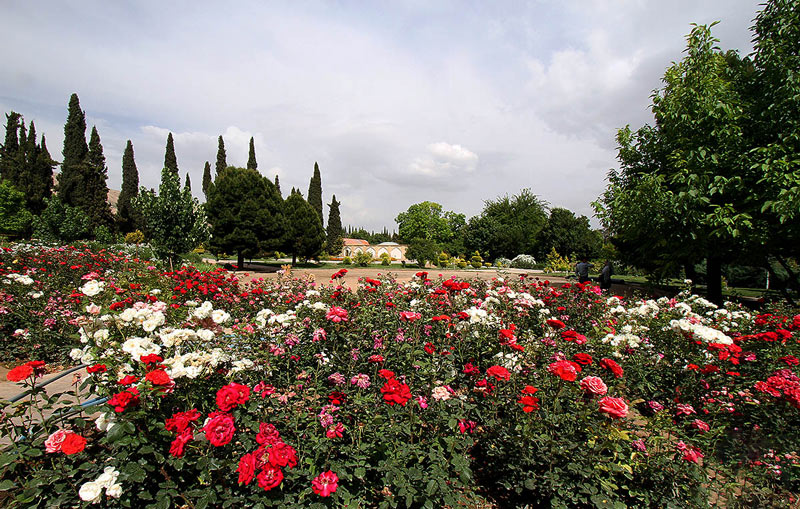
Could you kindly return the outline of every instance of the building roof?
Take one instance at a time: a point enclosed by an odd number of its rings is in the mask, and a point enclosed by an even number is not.
[[[369,242],[365,240],[359,239],[343,238],[343,244],[346,246],[369,246]]]
[[[394,242],[383,242],[377,245],[381,246],[399,246],[399,244]]]

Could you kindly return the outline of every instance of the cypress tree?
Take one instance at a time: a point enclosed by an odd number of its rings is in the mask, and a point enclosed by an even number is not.
[[[7,119],[6,128],[5,140],[3,145],[0,149],[0,178],[15,181],[19,171],[17,164],[17,155],[19,151],[19,143],[18,134],[21,115],[13,111],[6,115]]]
[[[190,195],[191,193],[191,185],[190,176],[188,172],[187,172],[184,185],[184,190],[189,192]]]
[[[325,239],[325,232],[314,208],[304,199],[299,191],[294,189],[284,202],[284,211],[288,224],[289,234],[287,238],[286,250],[292,254],[294,265],[298,256],[306,258],[312,258],[318,256],[322,249]]]
[[[247,168],[257,170],[257,164],[254,145],[254,139],[255,138],[251,137],[249,147],[249,155],[248,159]]]
[[[72,94],[69,102],[67,119],[64,129],[64,141],[62,166],[58,181],[58,195],[63,203],[70,206],[81,206],[85,201],[85,184],[84,180],[85,162],[88,152],[88,148],[85,137],[86,125],[84,113],[81,109],[77,94]]]
[[[210,163],[206,160],[204,168],[202,184],[202,189],[205,196],[208,201],[208,196],[210,185],[213,183],[211,175]]]
[[[87,172],[84,178],[86,201],[84,210],[89,217],[92,230],[101,225],[109,226],[113,223],[108,200],[107,171],[106,162],[100,138],[97,129],[93,126],[90,136],[86,166]]]
[[[140,219],[131,202],[138,194],[139,178],[134,156],[134,152],[131,140],[127,140],[127,144],[123,154],[122,163],[122,183],[121,190],[117,205],[117,214],[120,232],[128,233],[140,228],[141,224]]]
[[[274,184],[278,192],[278,194],[282,199],[282,194],[280,186],[279,179],[278,175],[276,175],[274,180]]]
[[[30,174],[31,186],[28,196],[28,201],[31,211],[38,215],[46,206],[45,200],[52,195],[53,181],[53,168],[56,163],[51,157],[47,149],[46,144],[45,136],[42,134],[41,144],[36,147]]]
[[[174,147],[174,143],[172,134],[171,132],[168,134],[166,147],[164,164],[164,168],[168,168],[177,174],[178,172],[178,167],[177,160]]]
[[[327,250],[330,255],[334,256],[338,256],[341,252],[343,245],[342,236],[343,238],[343,231],[341,221],[339,208],[340,204],[336,199],[335,195],[333,195],[332,201],[329,205],[329,215],[326,235],[327,241]]]
[[[224,141],[221,135],[218,138],[218,148],[216,164],[215,168],[217,177],[227,166],[226,159],[226,153],[224,145]]]
[[[309,184],[308,197],[307,201],[317,213],[320,219],[320,224],[324,224],[323,215],[322,187],[321,182],[321,178],[318,164],[315,161],[314,168],[314,173]]]

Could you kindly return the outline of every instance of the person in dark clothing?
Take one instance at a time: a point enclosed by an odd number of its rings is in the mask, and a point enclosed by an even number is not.
[[[589,275],[589,270],[594,266],[587,261],[586,257],[582,257],[580,262],[576,264],[575,271],[576,269],[576,274],[580,283],[585,283],[590,280]]]
[[[611,287],[611,277],[613,274],[613,269],[610,261],[606,260],[604,265],[601,271],[599,280],[600,284],[600,288],[604,290],[609,290]]]

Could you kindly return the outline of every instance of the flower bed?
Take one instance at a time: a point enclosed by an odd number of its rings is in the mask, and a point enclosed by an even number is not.
[[[590,285],[551,286],[548,282],[524,279],[483,281],[431,280],[423,271],[410,283],[398,284],[388,276],[363,279],[355,292],[336,284],[340,271],[324,286],[305,280],[256,281],[244,288],[223,271],[203,273],[186,268],[162,276],[131,260],[102,270],[78,270],[59,285],[39,289],[69,295],[75,344],[71,357],[90,366],[83,392],[109,398],[91,422],[81,414],[39,422],[36,408],[57,402],[36,391],[34,397],[6,408],[3,433],[13,440],[0,456],[3,491],[22,505],[70,505],[229,507],[306,506],[396,507],[521,506],[538,501],[557,506],[701,506],[727,496],[737,503],[765,506],[791,502],[797,490],[800,315],[784,312],[756,315],[735,307],[718,308],[696,296],[627,303]],[[3,291],[17,302],[40,268],[28,263],[25,270],[6,271]],[[11,371],[8,378],[31,386],[44,367],[30,362]]]

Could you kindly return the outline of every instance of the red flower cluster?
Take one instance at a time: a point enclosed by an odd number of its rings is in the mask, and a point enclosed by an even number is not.
[[[219,408],[224,412],[228,412],[238,405],[246,403],[249,399],[250,391],[249,387],[241,384],[231,383],[217,390],[216,398],[216,402]]]
[[[509,371],[505,367],[494,365],[496,366],[492,366],[486,370],[486,374],[493,377],[499,381],[501,380],[506,381],[510,380],[511,375]]]
[[[546,370],[566,381],[575,381],[578,373],[582,371],[582,368],[576,362],[565,360],[561,360],[550,364]]]
[[[167,430],[176,432],[177,436],[172,443],[169,451],[172,456],[179,458],[183,456],[185,445],[194,438],[194,433],[190,423],[198,420],[202,415],[196,408],[188,411],[175,413],[172,418],[167,419],[164,426]]]
[[[124,391],[116,394],[109,399],[108,404],[114,407],[115,412],[120,413],[129,407],[137,405],[139,401],[139,392],[137,388],[131,387]]]
[[[38,378],[44,371],[43,367],[46,364],[42,361],[31,361],[27,363],[16,367],[10,370],[7,374],[7,380],[14,382],[19,382],[26,379],[35,374]]]
[[[398,404],[405,406],[407,402],[412,396],[409,386],[399,381],[395,378],[389,378],[381,389],[385,402],[391,406]]]
[[[529,413],[535,410],[539,410],[539,398],[531,396],[539,390],[531,385],[527,385],[522,391],[522,395],[518,401],[518,403],[523,404],[523,412]]]
[[[600,366],[611,371],[615,378],[619,378],[623,376],[624,371],[613,359],[603,358],[599,363]]]

